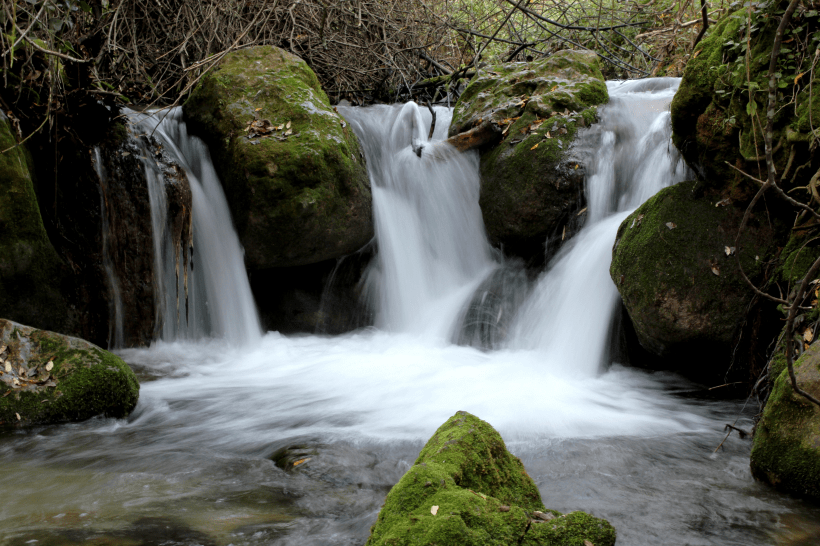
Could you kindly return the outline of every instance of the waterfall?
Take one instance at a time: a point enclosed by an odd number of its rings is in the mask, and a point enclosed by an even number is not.
[[[123,302],[119,279],[116,274],[111,256],[110,241],[110,224],[109,217],[110,213],[106,196],[108,189],[108,177],[103,162],[99,146],[94,146],[93,151],[94,168],[99,180],[100,205],[103,265],[108,283],[109,295],[109,329],[107,343],[109,349],[124,348]]]
[[[143,152],[141,157],[149,187],[154,243],[157,322],[160,326],[159,337],[166,341],[212,337],[224,338],[239,345],[257,342],[261,337],[261,327],[244,265],[244,253],[232,222],[226,199],[206,146],[199,138],[188,135],[180,107],[155,113],[126,112],[137,135],[136,142]],[[152,138],[159,140],[161,153],[167,153],[171,160],[182,168],[184,175],[177,172],[173,165],[171,174],[163,172],[148,145]],[[190,192],[190,201],[186,200],[185,180]],[[168,212],[171,205],[176,207],[172,214]],[[176,198],[169,201],[169,192]]]
[[[680,80],[672,78],[608,83],[610,102],[599,109],[600,123],[580,135],[576,146],[581,155],[586,155],[588,216],[587,224],[554,258],[529,295],[520,263],[501,263],[488,244],[478,204],[479,177],[477,152],[457,153],[442,143],[426,142],[432,116],[414,104],[347,109],[343,112],[363,143],[373,188],[378,255],[364,282],[377,312],[377,326],[388,331],[423,333],[487,347],[538,350],[556,367],[594,376],[608,360],[610,330],[619,297],[608,273],[612,246],[618,226],[628,213],[662,188],[692,176],[671,144],[669,105]],[[453,111],[438,107],[434,142],[444,138]],[[500,327],[511,332],[498,333]]]
[[[485,233],[478,202],[479,182],[477,152],[459,153],[440,141],[445,138],[452,114],[449,108],[436,108],[437,118],[436,128],[431,143],[427,139],[432,117],[428,111],[419,109],[414,102],[401,105],[340,109],[358,135],[365,151],[372,186],[376,236],[378,243],[377,260],[367,275],[366,287],[376,313],[376,325],[382,329],[395,332],[410,332],[448,339],[464,303],[484,277],[496,266]]]
[[[669,105],[680,81],[674,78],[608,83],[610,102],[599,108],[599,124],[582,136],[578,144],[589,151],[586,188],[589,214],[588,224],[555,257],[517,317],[511,347],[543,351],[555,365],[569,368],[581,375],[595,374],[609,361],[609,332],[619,299],[618,293],[609,276],[612,248],[619,225],[630,212],[662,188],[689,178],[692,174],[672,145]]]

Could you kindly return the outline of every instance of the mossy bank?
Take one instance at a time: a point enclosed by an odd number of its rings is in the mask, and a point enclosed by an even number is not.
[[[595,53],[575,51],[561,51],[545,59],[526,63],[508,63],[487,67],[474,77],[456,104],[450,129],[451,136],[488,120],[505,127],[502,142],[481,151],[481,183],[480,204],[485,225],[491,242],[503,246],[507,252],[525,257],[544,256],[544,240],[555,235],[560,243],[564,228],[574,229],[572,222],[583,207],[584,165],[572,155],[571,148],[579,128],[590,125],[597,119],[597,106],[608,102],[608,93]]]
[[[0,428],[79,421],[100,415],[119,418],[127,416],[137,404],[139,393],[139,384],[132,370],[117,356],[83,340],[29,327],[0,318]]]
[[[252,269],[310,264],[351,253],[367,243],[373,235],[370,186],[363,153],[356,137],[347,123],[331,106],[315,75],[303,60],[283,50],[270,46],[259,46],[229,53],[200,83],[184,106],[185,117],[191,133],[203,138],[208,145],[217,171],[221,178],[246,256],[247,266]]]
[[[389,492],[366,546],[389,545],[394,546],[511,544],[553,546],[583,546],[589,542],[597,546],[609,546],[615,544],[616,530],[606,521],[582,512],[564,514],[544,508],[537,488],[519,460],[508,452],[501,437],[489,424],[466,412],[458,412],[440,427],[424,447],[414,465]]]

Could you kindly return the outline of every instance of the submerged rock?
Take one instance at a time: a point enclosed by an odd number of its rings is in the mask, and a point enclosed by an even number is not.
[[[29,327],[4,319],[0,319],[0,426],[11,427],[79,421],[99,415],[119,418],[127,416],[135,407],[139,396],[139,384],[132,370],[119,357],[84,340]]]
[[[217,68],[205,76],[184,107],[188,130],[206,141],[225,189],[230,208],[246,253],[246,264],[252,269],[311,264],[351,253],[366,244],[373,236],[371,193],[362,150],[348,123],[332,108],[315,75],[303,60],[283,50],[270,46],[261,46],[233,52],[225,56]]]
[[[794,392],[783,360],[772,371],[779,372],[761,419],[756,428],[751,456],[751,471],[756,478],[787,492],[820,499],[820,408]],[[800,388],[816,398],[820,398],[820,344],[814,343],[794,364],[796,379]]]
[[[764,274],[764,258],[775,250],[773,232],[767,217],[753,214],[737,249],[734,242],[744,210],[731,204],[721,206],[720,195],[699,193],[694,182],[682,182],[659,192],[630,215],[619,228],[614,246],[610,273],[631,318],[640,344],[655,355],[664,357],[668,367],[703,380],[722,377],[730,363],[733,343],[747,312],[754,293],[741,276],[736,263],[736,252],[748,277],[754,282],[761,282]]]
[[[575,51],[561,51],[546,59],[528,63],[508,63],[491,66],[481,71],[469,84],[456,105],[450,129],[451,136],[464,132],[489,121],[503,128],[503,141],[481,151],[481,184],[480,205],[490,241],[496,245],[503,245],[506,252],[529,258],[544,254],[544,242],[551,234],[560,234],[583,206],[584,168],[570,150],[578,129],[595,122],[596,107],[609,99],[595,53]]]
[[[371,531],[367,546],[523,544],[527,545],[584,546],[586,541],[597,546],[614,545],[616,536],[615,529],[606,521],[581,512],[564,514],[544,508],[536,485],[526,472],[520,460],[509,453],[499,434],[487,423],[466,412],[458,412],[440,427],[424,447],[414,465],[390,491]]]

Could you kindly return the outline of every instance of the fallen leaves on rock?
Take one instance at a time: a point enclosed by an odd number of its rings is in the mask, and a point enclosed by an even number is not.
[[[431,507],[431,514],[435,516],[437,513],[439,509],[439,506],[435,505]]]
[[[736,247],[733,247],[725,246],[725,249],[724,249],[726,256],[730,256],[734,254],[736,249]]]
[[[674,229],[678,226],[674,223],[672,222],[668,222],[664,225],[670,230]]]

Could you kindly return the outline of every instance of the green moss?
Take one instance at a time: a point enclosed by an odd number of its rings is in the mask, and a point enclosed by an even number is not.
[[[527,99],[527,110],[542,117],[548,117],[554,112],[562,112],[567,109],[576,113],[607,102],[608,94],[597,56],[593,53],[565,50],[538,61],[527,63],[507,63],[491,66],[481,71],[472,79],[455,106],[450,131],[451,136],[468,130],[482,120],[491,119],[498,123],[521,114],[524,109],[523,99]]]
[[[820,409],[793,391],[787,370],[783,369],[776,380],[762,417],[756,429],[751,456],[751,468],[755,477],[785,491],[820,499]],[[794,364],[799,387],[816,397],[820,396],[820,345],[815,344]]]
[[[752,293],[739,274],[735,255],[727,256],[726,247],[734,247],[737,229],[744,211],[736,206],[715,207],[715,202],[722,200],[719,194],[696,195],[696,182],[683,182],[661,191],[642,205],[621,224],[617,233],[610,273],[622,297],[642,344],[657,354],[666,355],[677,352],[685,347],[707,353],[705,344],[712,344],[722,352],[727,351],[737,327],[744,317]],[[760,222],[754,214],[736,250],[746,273],[753,282],[760,280],[763,272],[763,258],[773,251],[773,234],[767,222]]]
[[[526,473],[521,462],[507,451],[502,439],[490,425],[465,412],[458,412],[439,428],[422,450],[414,465],[391,490],[371,532],[367,545],[444,545],[530,544],[583,546],[585,540],[591,540],[597,546],[603,546],[615,543],[615,530],[605,521],[580,512],[563,515],[555,511],[545,511],[536,486]],[[552,514],[555,518],[544,522],[532,515],[535,510]]]
[[[63,266],[46,234],[34,189],[32,158],[24,146],[14,147],[17,143],[8,120],[3,115],[0,119],[0,150],[11,149],[0,155],[0,312],[4,317],[46,327],[58,328],[62,325],[67,312],[66,305],[60,291],[63,277]]]
[[[820,248],[818,248],[816,239],[808,235],[804,232],[793,232],[786,245],[781,252],[780,264],[775,273],[775,278],[789,286],[793,286],[802,281],[811,266],[820,254]]]
[[[121,418],[129,414],[136,405],[139,393],[139,384],[133,372],[119,357],[85,341],[42,330],[38,330],[0,319],[0,332],[3,344],[8,346],[6,357],[15,369],[22,366],[26,369],[39,371],[34,377],[44,383],[49,377],[54,384],[30,385],[24,388],[12,388],[4,381],[0,383],[0,424],[7,426],[23,426],[78,421],[99,415]],[[50,372],[45,369],[48,362],[54,363]]]
[[[203,79],[183,108],[191,131],[206,140],[225,188],[233,216],[247,253],[248,266],[255,268],[310,263],[353,252],[372,238],[369,181],[361,148],[349,125],[331,106],[315,75],[302,60],[278,48],[266,46],[241,50],[227,55],[216,69]],[[275,126],[290,123],[291,135],[283,139],[284,129],[266,137],[249,140],[245,128],[253,119],[268,120]]]

